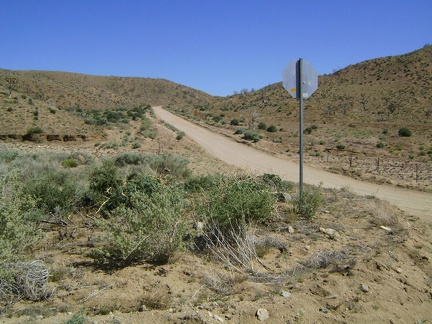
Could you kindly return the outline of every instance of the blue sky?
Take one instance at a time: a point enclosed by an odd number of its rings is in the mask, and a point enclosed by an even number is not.
[[[0,6],[0,68],[15,70],[44,70],[74,72],[97,75],[106,75],[163,78],[216,95],[224,96],[243,89],[258,89],[281,80],[283,68],[291,61],[301,57],[309,62],[320,75],[366,60],[380,57],[407,53],[432,43],[432,0],[303,0],[60,0],[2,0]]]

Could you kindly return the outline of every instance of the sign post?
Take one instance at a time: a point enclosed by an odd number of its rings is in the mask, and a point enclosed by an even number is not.
[[[299,99],[299,138],[300,136],[299,145],[299,153],[300,157],[299,166],[299,185],[300,203],[302,202],[303,184],[303,166],[304,144],[304,100],[310,97],[315,92],[318,87],[318,75],[314,68],[306,61],[301,58],[299,60],[290,62],[283,71],[283,85],[293,98]]]

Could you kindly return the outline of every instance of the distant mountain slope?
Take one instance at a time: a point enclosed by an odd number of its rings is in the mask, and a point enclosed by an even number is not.
[[[163,79],[105,76],[96,76],[63,72],[35,71],[16,71],[0,69],[0,133],[19,133],[31,126],[38,126],[42,123],[45,130],[88,133],[92,129],[80,119],[66,112],[72,110],[132,108],[148,104],[153,105],[169,106],[181,109],[183,113],[193,117],[199,110],[203,116],[219,116],[219,122],[227,123],[234,118],[242,119],[253,128],[259,122],[276,125],[280,129],[289,129],[298,119],[298,102],[287,93],[280,82],[268,86],[256,91],[251,91],[225,97],[214,97],[204,92]],[[408,54],[374,59],[349,66],[332,74],[319,77],[319,88],[311,98],[306,101],[306,123],[349,124],[356,126],[375,124],[386,125],[412,125],[427,132],[432,124],[432,46],[427,46]],[[8,76],[13,78],[16,82],[10,97],[7,80]],[[40,118],[35,118],[34,114],[40,114]]]
[[[15,91],[26,95],[55,105],[61,108],[75,107],[99,109],[103,108],[132,107],[143,104],[158,105],[181,105],[186,104],[193,105],[206,104],[213,100],[212,96],[203,92],[163,79],[139,78],[131,77],[99,76],[62,72],[36,71],[18,71],[0,70],[0,80],[9,75],[17,79]]]
[[[319,77],[319,88],[305,104],[310,122],[329,120],[356,121],[360,123],[381,122],[387,122],[424,123],[432,119],[432,46],[428,45],[414,52],[398,56],[392,56],[365,61],[342,69],[332,74]],[[255,110],[265,120],[277,122],[288,117],[293,119],[297,118],[297,112],[298,102],[289,95],[280,82],[268,86],[256,91],[238,94],[220,99],[209,108],[215,112],[223,110],[225,115],[229,115],[232,111],[242,112],[244,116],[247,111]]]

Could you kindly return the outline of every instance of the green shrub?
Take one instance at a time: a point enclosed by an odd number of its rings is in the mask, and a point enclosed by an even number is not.
[[[379,142],[376,146],[376,147],[381,149],[385,147],[385,144],[381,142]]]
[[[63,324],[84,324],[88,322],[87,319],[84,314],[85,314],[85,308],[82,308],[81,310],[76,313],[69,319],[63,322]]]
[[[167,263],[176,251],[181,247],[185,229],[182,217],[184,205],[183,194],[178,188],[163,185],[156,179],[147,178],[146,183],[150,186],[145,190],[137,190],[131,193],[129,206],[122,205],[111,212],[109,219],[99,220],[98,225],[109,233],[109,244],[91,251],[90,255],[98,265],[122,266],[138,261],[144,261],[162,264]]]
[[[240,134],[244,134],[246,131],[246,129],[242,128],[237,129],[234,133],[236,135]]]
[[[123,167],[123,166],[130,165],[138,165],[147,164],[146,160],[146,156],[143,154],[131,152],[127,152],[118,155],[114,158],[115,164],[115,165]]]
[[[193,176],[185,180],[184,187],[187,192],[200,192],[204,191],[209,190],[219,181],[220,175],[201,175],[197,176]]]
[[[28,129],[26,134],[28,135],[39,134],[44,132],[42,128],[37,126],[36,127],[32,127]]]
[[[4,162],[5,163],[10,163],[15,160],[18,156],[20,154],[16,151],[12,150],[5,149],[7,150],[1,150],[0,153],[0,161]]]
[[[277,174],[268,174],[266,173],[259,177],[258,177],[262,182],[277,191],[288,191],[293,189],[295,184],[289,181],[282,180]]]
[[[255,143],[259,141],[262,137],[261,135],[251,130],[246,130],[243,134],[243,139],[248,140],[250,140],[254,142]]]
[[[258,125],[258,129],[264,130],[268,127],[267,126],[264,122],[260,122]]]
[[[182,139],[185,135],[185,133],[183,132],[179,132],[176,137],[176,141],[177,139],[178,141]]]
[[[230,122],[231,125],[234,126],[238,126],[239,124],[239,120],[237,119],[232,119]]]
[[[345,145],[339,144],[335,147],[339,150],[344,150],[345,149]]]
[[[191,171],[188,167],[189,162],[187,159],[175,156],[169,153],[164,153],[160,155],[149,155],[145,158],[151,168],[157,172],[157,174],[166,178],[176,180],[186,179],[191,175]]]
[[[300,215],[308,219],[310,219],[314,217],[318,209],[322,204],[324,200],[321,194],[321,187],[305,187],[301,195],[294,197],[294,202],[298,207],[298,211]]]
[[[67,168],[73,168],[78,166],[79,164],[77,160],[70,158],[66,159],[62,161],[62,166],[66,167]]]
[[[141,143],[137,142],[135,142],[131,145],[133,149],[137,149],[141,147]]]
[[[249,177],[243,178],[220,177],[213,187],[204,193],[205,197],[197,204],[197,214],[201,216],[206,224],[206,231],[209,237],[218,233],[234,233],[240,235],[245,234],[248,225],[253,222],[264,222],[270,218],[273,214],[273,206],[276,200],[275,196],[271,192],[266,185],[261,182]]]
[[[0,299],[3,299],[5,285],[13,281],[13,269],[9,266],[10,264],[24,259],[24,253],[36,244],[42,236],[41,231],[37,228],[37,224],[31,220],[35,219],[36,207],[36,201],[32,196],[28,195],[23,192],[23,184],[21,181],[18,170],[12,169],[0,174],[0,192],[2,192],[2,197],[0,200],[0,281]]]
[[[407,128],[403,128],[399,129],[398,133],[400,137],[411,137],[412,135],[412,131]]]
[[[267,132],[277,132],[277,127],[274,125],[272,125],[267,128]]]
[[[112,196],[117,194],[121,189],[123,182],[118,168],[113,160],[104,160],[100,166],[96,166],[92,171],[89,177],[89,190],[90,200],[98,205],[103,204],[103,207],[109,210],[116,208],[118,206],[116,201],[113,201]]]

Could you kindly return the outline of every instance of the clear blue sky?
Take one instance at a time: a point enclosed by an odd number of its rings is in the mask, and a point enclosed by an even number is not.
[[[366,60],[384,56],[404,54],[423,47],[427,43],[432,43],[432,0],[424,0],[235,0],[0,0],[0,68],[15,70],[47,70],[83,73],[87,74],[163,78],[216,95],[230,95],[245,88],[258,89],[281,80],[283,68],[291,61],[301,57],[308,61],[320,75]]]

